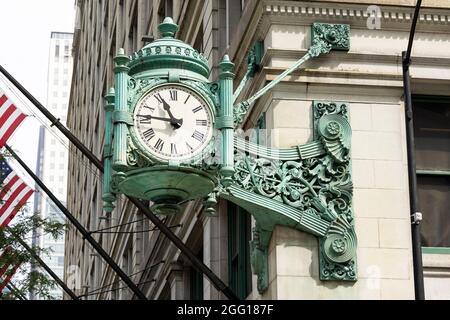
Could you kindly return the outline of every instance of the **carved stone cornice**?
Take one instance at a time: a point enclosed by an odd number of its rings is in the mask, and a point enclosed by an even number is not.
[[[286,18],[290,16],[300,16],[313,19],[315,22],[318,19],[337,19],[348,22],[348,19],[361,20],[365,24],[369,15],[367,11],[368,4],[324,2],[286,1],[274,1],[266,0],[260,2],[263,9],[264,15],[280,15]],[[382,10],[378,16],[381,20],[381,24],[396,21],[405,23],[411,23],[413,13],[410,7],[398,6],[393,6],[377,5]],[[419,19],[419,23],[439,24],[450,25],[450,8],[443,9],[425,8],[421,8]],[[302,19],[297,19],[298,23],[306,25],[311,23]]]
[[[308,26],[315,22],[336,23],[350,23],[353,29],[364,29],[369,31],[366,24],[369,16],[366,11],[369,4],[326,2],[292,1],[281,1],[263,0],[254,5],[250,19],[244,19],[245,25],[239,25],[237,29],[242,30],[242,36],[237,38],[230,46],[230,58],[235,62],[236,79],[240,80],[245,72],[245,67],[247,54],[254,42],[264,39],[271,25],[275,24]],[[413,12],[412,7],[379,5],[381,12],[380,18],[381,28],[380,32],[387,31],[402,31],[409,32]],[[431,32],[450,33],[450,8],[441,9],[425,7],[421,9],[417,28],[417,32]]]

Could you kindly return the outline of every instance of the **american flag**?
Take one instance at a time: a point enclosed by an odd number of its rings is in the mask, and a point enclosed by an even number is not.
[[[17,271],[20,266],[21,266],[22,262],[15,254],[13,250],[8,246],[0,255],[0,294],[11,280],[14,275]]]
[[[2,227],[7,226],[19,211],[23,207],[34,191],[13,171],[4,159],[0,159],[0,226]]]
[[[0,88],[0,147],[3,147],[16,129],[27,116],[21,112],[8,98]]]

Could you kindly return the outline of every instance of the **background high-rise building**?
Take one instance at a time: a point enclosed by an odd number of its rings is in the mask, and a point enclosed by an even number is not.
[[[246,211],[224,200],[219,201],[217,216],[202,215],[202,202],[193,201],[186,205],[183,213],[167,217],[165,222],[241,299],[414,299],[414,285],[406,146],[401,53],[406,50],[415,0],[326,0],[304,1],[246,0],[137,0],[85,1],[79,0],[74,45],[74,72],[67,124],[71,131],[100,158],[103,152],[104,102],[103,97],[114,84],[114,57],[120,47],[131,54],[146,45],[143,36],[159,37],[157,26],[169,15],[179,27],[176,37],[192,46],[206,57],[212,70],[210,80],[217,80],[219,63],[226,52],[235,64],[235,89],[246,72],[247,56],[256,43],[262,44],[261,67],[239,97],[248,97],[305,54],[310,45],[312,22],[351,24],[350,52],[334,52],[308,62],[255,103],[242,128],[267,129],[260,138],[273,148],[286,148],[306,143],[313,138],[312,101],[348,101],[352,136],[352,169],[355,228],[358,238],[358,282],[345,284],[321,281],[319,277],[318,240],[313,236],[290,227],[276,226],[268,249],[269,269],[269,288],[262,294],[258,293],[256,278],[250,271],[248,242],[254,220]],[[424,272],[427,298],[450,298],[449,178],[450,174],[450,102],[448,89],[450,81],[450,2],[446,0],[424,0],[422,7],[412,54],[411,78],[416,127],[417,168],[419,195],[423,210],[422,228]],[[82,224],[91,231],[108,228],[105,233],[95,232],[95,237],[150,299],[221,299],[225,298],[191,264],[174,245],[123,197],[118,198],[116,209],[110,214],[103,213],[101,176],[93,167],[81,162],[74,152],[69,159],[67,206]],[[89,299],[128,299],[133,297],[131,292],[93,251],[73,228],[66,233],[66,281],[77,270],[79,285],[75,289]],[[376,11],[376,21],[371,21],[369,6]]]
[[[68,105],[73,65],[72,48],[73,34],[62,32],[52,32],[51,35],[48,66],[48,80],[47,107],[51,113],[65,125],[67,117],[67,109]],[[61,202],[65,203],[67,195],[68,141],[58,130],[40,130],[40,135],[43,135],[43,149],[38,151],[38,162],[42,162],[40,165],[41,171],[41,178],[53,193]],[[52,251],[48,256],[44,256],[43,259],[59,277],[63,278],[64,258],[64,235],[55,240],[49,235],[45,234],[40,234],[38,243],[41,248],[48,249]],[[40,212],[42,217],[52,219],[64,223],[65,220],[63,215],[50,199],[43,194],[41,194]],[[57,299],[62,297],[62,289],[58,286],[53,290],[52,295]]]

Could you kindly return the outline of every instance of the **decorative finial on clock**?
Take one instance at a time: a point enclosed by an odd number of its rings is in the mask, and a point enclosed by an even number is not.
[[[163,22],[158,27],[159,30],[161,34],[164,38],[173,38],[178,30],[179,29],[177,23],[176,25],[171,17],[166,17]]]

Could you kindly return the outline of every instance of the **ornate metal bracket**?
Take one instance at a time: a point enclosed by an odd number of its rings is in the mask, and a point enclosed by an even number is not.
[[[234,124],[236,128],[243,122],[254,102],[270,90],[283,79],[297,69],[304,63],[310,59],[318,56],[322,54],[326,54],[333,50],[349,50],[350,44],[350,26],[343,24],[336,24],[314,23],[312,26],[311,37],[312,41],[311,45],[306,54],[289,68],[252,96],[234,106]],[[248,74],[252,73],[254,64],[249,63],[249,69]],[[241,81],[241,84],[238,88],[237,92],[240,93],[243,87]],[[251,62],[252,51],[249,58],[249,62]],[[246,82],[247,75],[243,78]]]
[[[251,213],[257,221],[251,246],[253,271],[258,275],[258,289],[260,293],[268,288],[268,248],[271,234],[275,225],[286,225],[313,234],[319,238],[320,280],[356,280],[356,248],[357,242],[354,227],[352,207],[352,188],[350,152],[351,142],[351,130],[347,115],[347,107],[346,103],[322,102],[314,102],[314,142],[288,149],[273,149],[257,145],[235,137],[235,166],[234,184],[223,190],[221,197],[236,203]]]

